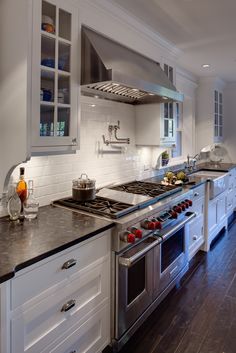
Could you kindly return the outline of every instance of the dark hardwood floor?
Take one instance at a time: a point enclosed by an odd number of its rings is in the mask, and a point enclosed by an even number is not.
[[[208,254],[202,252],[197,255],[194,260],[191,269],[184,278],[179,288],[172,291],[143,325],[139,329],[127,344],[123,348],[119,353],[236,353],[236,223],[234,223],[229,230],[223,234]]]

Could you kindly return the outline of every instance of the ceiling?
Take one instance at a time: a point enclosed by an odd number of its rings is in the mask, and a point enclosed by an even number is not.
[[[143,22],[153,30],[172,43],[181,50],[179,64],[198,76],[217,76],[228,82],[236,81],[236,0],[133,0],[111,0],[117,5],[121,7]],[[210,68],[202,68],[202,64],[211,64]]]

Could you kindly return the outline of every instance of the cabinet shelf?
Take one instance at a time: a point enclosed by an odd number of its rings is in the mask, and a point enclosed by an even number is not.
[[[41,106],[55,106],[55,103],[53,102],[43,101],[41,100],[40,102]]]
[[[66,71],[60,70],[58,69],[57,71],[59,75],[62,75],[70,77],[71,75],[71,73]]]
[[[49,71],[47,72],[55,73],[56,69],[48,66],[42,65],[41,66],[41,71]]]
[[[71,41],[63,38],[62,37],[58,37],[59,42],[66,44],[71,45]]]
[[[55,40],[56,38],[56,34],[51,33],[43,30],[41,30],[41,34],[42,36],[50,38]]]
[[[69,108],[72,106],[70,104],[58,103],[57,102],[57,107],[60,108]]]

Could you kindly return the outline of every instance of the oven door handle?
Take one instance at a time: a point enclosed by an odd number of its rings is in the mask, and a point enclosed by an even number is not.
[[[162,238],[160,237],[158,237],[157,240],[153,241],[152,243],[148,245],[143,249],[139,251],[132,256],[128,258],[124,257],[119,257],[119,264],[125,267],[129,267],[135,262],[143,256],[149,251],[162,242]]]
[[[143,249],[132,256],[128,258],[124,257],[119,257],[119,264],[125,267],[129,267],[140,258],[142,257],[149,251],[168,238],[177,231],[190,221],[195,217],[196,217],[196,213],[193,212],[190,216],[186,216],[186,219],[185,219],[171,229],[171,230],[164,234],[161,234],[156,241],[148,245]]]
[[[160,235],[162,238],[164,242],[166,240],[180,229],[186,224],[192,220],[192,219],[196,217],[196,213],[195,212],[191,212],[191,215],[187,216],[186,217],[185,219],[178,224],[176,225],[167,232],[163,234],[160,234]]]

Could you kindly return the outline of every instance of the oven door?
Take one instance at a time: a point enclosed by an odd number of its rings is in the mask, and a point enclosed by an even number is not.
[[[175,278],[188,264],[188,237],[186,233],[186,227],[185,225],[189,222],[196,216],[195,213],[192,213],[188,216],[184,216],[184,218],[178,222],[172,227],[168,230],[164,231],[162,235],[163,241],[160,246],[154,249],[154,271],[156,275],[154,277],[154,297],[158,296]]]
[[[115,338],[119,339],[140,316],[151,303],[152,302],[153,286],[153,247],[159,244],[159,239],[153,237],[149,237],[143,242],[119,256],[117,256],[117,263],[116,286],[117,290],[116,311],[116,319]]]

